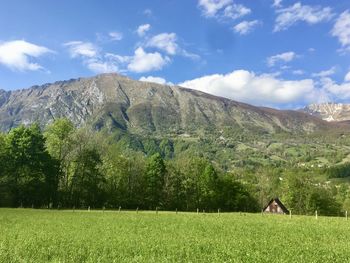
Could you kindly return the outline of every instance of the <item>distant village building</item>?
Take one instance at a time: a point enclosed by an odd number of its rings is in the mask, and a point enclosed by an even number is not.
[[[278,198],[273,198],[275,199],[271,199],[269,203],[264,207],[263,212],[270,213],[284,214],[288,214],[289,212],[289,211]]]

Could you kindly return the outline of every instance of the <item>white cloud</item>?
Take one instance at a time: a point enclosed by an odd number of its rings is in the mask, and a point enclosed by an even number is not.
[[[87,62],[87,67],[92,71],[99,74],[100,73],[105,73],[116,72],[118,71],[118,67],[115,63],[104,61],[94,60],[92,60]]]
[[[93,72],[98,74],[101,73],[119,72],[123,72],[127,71],[124,69],[125,65],[131,61],[132,57],[128,56],[122,56],[115,54],[111,53],[107,53],[103,55],[103,56],[99,55],[93,58],[88,58],[84,60],[83,61],[83,65],[84,63],[87,67],[89,69]]]
[[[173,83],[171,82],[167,82],[164,78],[158,77],[149,76],[145,77],[144,76],[139,79],[141,81],[147,82],[151,82],[160,84],[165,85],[165,84],[169,85],[173,85]]]
[[[26,71],[27,70],[34,71],[39,70],[44,68],[40,64],[32,62],[31,61],[32,58],[37,58],[45,54],[52,52],[54,52],[45,47],[36,45],[22,40],[14,40],[16,41],[11,41],[0,43],[0,63],[12,70]]]
[[[302,70],[295,70],[291,72],[293,73],[291,74],[298,75],[303,75],[306,73]]]
[[[347,10],[340,15],[336,21],[336,22],[331,32],[332,36],[333,36],[337,37],[344,50],[346,50],[350,51],[350,14],[348,10]]]
[[[203,15],[206,17],[227,18],[236,19],[244,16],[252,12],[251,11],[250,9],[240,4],[235,4],[234,5],[233,0],[199,0],[198,2],[198,6],[201,10]]]
[[[180,49],[180,54],[185,57],[189,58],[193,60],[200,60],[201,58],[202,57],[196,54],[192,53],[191,53],[183,49]]]
[[[313,73],[312,76],[313,77],[318,77],[322,78],[330,76],[334,74],[335,74],[336,70],[336,69],[337,68],[333,67],[327,70],[321,71],[317,73]]]
[[[210,75],[187,81],[179,84],[181,86],[206,92],[211,94],[228,98],[239,101],[250,103],[257,105],[263,105],[276,106],[284,104],[308,103],[317,100],[319,93],[315,86],[313,79],[306,79],[291,81],[276,78],[275,76],[266,74],[256,75],[255,73],[244,70],[237,70],[224,75],[218,74]]]
[[[119,32],[113,31],[115,32],[109,32],[109,37],[110,35],[111,40],[115,41],[119,41],[123,39],[123,34]]]
[[[350,71],[345,75],[344,79],[346,82],[350,82]]]
[[[133,58],[129,56],[123,56],[111,53],[106,53],[105,56],[105,58],[109,60],[114,61],[117,63],[121,64],[125,63],[130,62],[130,60]]]
[[[242,17],[251,13],[251,10],[248,8],[240,4],[234,4],[227,6],[224,10],[224,17],[235,19],[241,18]]]
[[[267,59],[267,63],[269,67],[275,66],[276,63],[283,62],[289,62],[297,58],[297,54],[295,52],[289,51],[291,52],[287,52],[275,55],[268,58]]]
[[[254,28],[260,24],[261,23],[257,20],[252,20],[254,21],[243,21],[238,24],[234,26],[234,31],[242,35],[245,35],[253,31]]]
[[[199,55],[189,52],[182,48],[181,48],[177,42],[177,35],[174,33],[163,33],[156,35],[146,41],[148,42],[145,43],[145,47],[157,48],[158,49],[165,52],[169,55],[180,55],[189,58],[193,60],[198,60],[202,58]]]
[[[121,71],[119,67],[131,59],[125,55],[125,57],[109,53],[103,54],[99,48],[93,44],[89,42],[75,41],[72,41],[64,44],[64,46],[68,47],[71,58],[81,58],[82,62],[88,69],[97,74],[102,73],[117,72]]]
[[[272,6],[275,8],[280,8],[281,6],[282,0],[273,0],[273,2]]]
[[[276,11],[278,15],[275,22],[274,32],[285,30],[291,26],[299,22],[305,22],[309,24],[316,24],[325,21],[329,21],[334,15],[330,7],[325,7],[323,8],[319,6],[313,6],[303,5],[299,2],[291,6],[286,8],[280,9]]]
[[[198,5],[202,10],[203,14],[204,15],[208,17],[212,17],[216,15],[219,10],[224,8],[225,7],[226,7],[232,3],[232,0],[199,0]]]
[[[81,57],[87,57],[92,58],[97,56],[98,52],[98,48],[93,44],[89,42],[76,41],[72,41],[64,44],[64,46],[68,47],[69,49],[70,54],[72,58]]]
[[[151,39],[147,41],[146,46],[149,47],[154,47],[164,51],[171,55],[175,55],[176,54],[178,50],[177,37],[175,33],[162,33],[152,37]]]
[[[140,47],[135,50],[135,53],[133,57],[127,67],[129,71],[140,73],[156,70],[159,70],[163,68],[166,64],[170,62],[170,59],[167,57],[163,57],[160,53],[156,52],[152,53],[147,53],[143,50],[144,49]]]
[[[150,24],[142,24],[144,25],[140,25],[137,29],[136,31],[139,36],[142,37],[146,34],[146,32],[150,30],[151,26]]]
[[[92,71],[96,73],[121,72],[125,72],[127,71],[139,73],[162,69],[171,60],[167,57],[163,57],[159,52],[149,53],[145,52],[142,46],[136,49],[133,56],[122,56],[117,54],[109,53],[103,53],[102,50],[93,44],[88,42],[77,41],[73,41],[63,44],[68,48],[72,58],[80,58],[85,66]]]
[[[323,88],[326,92],[330,93],[330,95],[336,98],[343,100],[350,99],[350,82],[346,82],[339,84],[335,83],[332,79],[328,78],[323,78],[322,81]]]

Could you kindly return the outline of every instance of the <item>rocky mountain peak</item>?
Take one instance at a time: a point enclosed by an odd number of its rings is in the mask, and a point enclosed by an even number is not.
[[[346,121],[350,120],[350,104],[336,103],[323,103],[319,104],[311,104],[303,109],[301,110],[304,112],[309,113],[309,114],[320,118],[329,122],[340,121]]]

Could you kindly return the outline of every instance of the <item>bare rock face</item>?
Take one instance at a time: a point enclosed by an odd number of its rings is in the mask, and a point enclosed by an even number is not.
[[[281,111],[268,108],[257,107],[223,98],[214,96],[201,92],[176,86],[169,86],[152,83],[136,81],[117,74],[103,74],[90,78],[82,78],[37,86],[27,89],[8,92],[0,90],[0,130],[6,131],[21,124],[29,124],[37,121],[43,126],[60,117],[68,117],[77,127],[87,124],[96,129],[106,128],[110,130],[117,129],[125,130],[136,134],[173,135],[200,133],[204,131],[219,131],[225,128],[240,128],[261,133],[289,132],[296,133],[312,132],[332,128],[330,124],[310,115],[296,111]]]
[[[312,104],[308,106],[301,110],[303,111],[310,114],[310,115],[318,117],[329,122],[342,121],[349,121],[350,119],[350,104],[334,103],[324,103],[320,104]]]

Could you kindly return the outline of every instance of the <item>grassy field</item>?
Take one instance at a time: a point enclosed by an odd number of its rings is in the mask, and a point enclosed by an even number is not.
[[[68,211],[56,211],[21,209],[0,209],[0,262],[7,262],[350,262],[350,222],[342,218],[333,218],[321,217],[317,220],[313,217],[294,216],[291,220],[288,216],[232,213],[226,214],[208,214],[160,212],[157,216],[156,212],[134,212]]]

